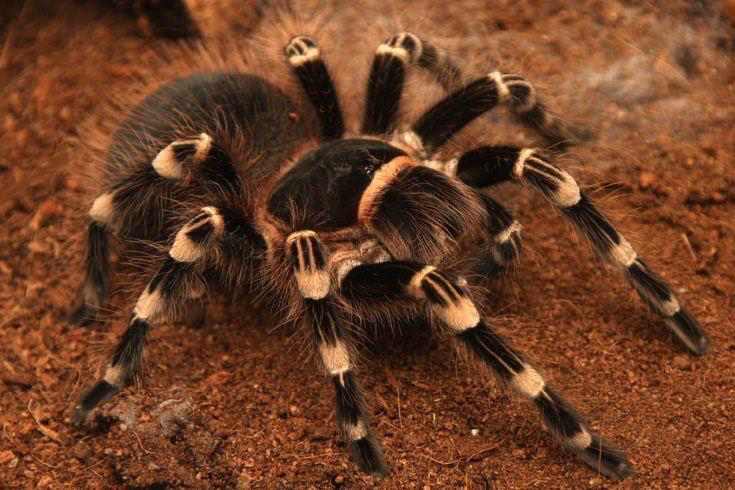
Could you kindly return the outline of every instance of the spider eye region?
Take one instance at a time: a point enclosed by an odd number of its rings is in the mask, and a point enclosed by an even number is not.
[[[362,170],[365,175],[371,178],[372,178],[375,172],[382,164],[377,162],[369,161],[363,164]]]
[[[268,199],[267,206],[269,212],[282,221],[289,222],[296,214],[314,223],[318,223],[319,229],[327,231],[355,225],[358,218],[358,208],[361,196],[372,180],[377,170],[395,158],[405,155],[403,151],[379,140],[357,139],[346,139],[328,143],[317,148],[306,154],[280,180]]]

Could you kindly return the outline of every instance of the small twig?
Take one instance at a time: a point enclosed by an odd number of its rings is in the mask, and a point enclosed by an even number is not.
[[[681,237],[692,258],[695,262],[698,260],[695,252],[690,242],[686,233],[681,233]]]
[[[145,448],[142,443],[142,441],[138,433],[134,431],[133,433],[135,436],[142,451],[143,450],[145,453],[150,454],[155,454],[155,452],[154,451],[150,451]]]
[[[420,455],[430,460],[443,466],[449,466],[455,464],[461,460],[457,459],[447,462],[443,462],[425,454]]]
[[[40,463],[50,468],[57,469],[64,465],[61,463],[58,465],[54,466],[47,463],[42,460],[36,456],[32,454],[30,455]]]
[[[477,460],[478,456],[496,449],[505,441],[500,441],[500,442],[482,449],[474,453],[467,457],[462,457],[446,462],[438,460],[430,456],[425,454],[420,455],[434,462],[443,466],[449,466],[460,463],[466,464],[471,462],[478,461],[483,458],[478,459]]]
[[[467,463],[471,462],[478,461],[483,458],[477,459],[475,459],[479,456],[484,453],[489,452],[498,448],[504,441],[501,441],[493,445],[485,448],[473,454],[466,458],[464,462]]]
[[[79,385],[81,378],[81,371],[75,367],[73,368],[77,375],[74,386],[73,386],[72,390],[68,392],[66,399],[67,403],[71,398],[73,393],[75,393]]]
[[[401,435],[403,435],[402,417],[401,406],[400,384],[395,378],[390,370],[386,367],[384,370],[388,383],[394,388],[397,394],[398,414],[399,420],[399,424]]]
[[[302,460],[319,458],[324,457],[333,457],[339,454],[337,453],[325,454],[305,456],[294,454],[284,454],[277,457],[280,459],[292,458],[298,460]]]
[[[31,409],[32,401],[30,399],[27,407],[29,412],[32,416],[38,427],[38,430],[43,434],[61,445],[65,445],[65,444],[59,433],[46,426],[40,422],[40,418],[38,413]]]
[[[401,409],[401,399],[400,390],[396,389],[397,393],[398,413],[400,430],[402,436],[403,434],[402,418]]]
[[[74,478],[76,479],[78,476],[90,470],[96,466],[100,465],[103,461],[104,460],[101,460],[97,462],[85,468],[84,468],[77,473],[76,473]],[[93,472],[96,476],[97,474]]]

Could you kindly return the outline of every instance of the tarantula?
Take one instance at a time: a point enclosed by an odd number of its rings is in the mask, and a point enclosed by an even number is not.
[[[575,180],[538,149],[506,146],[479,146],[453,158],[436,160],[437,152],[470,122],[501,104],[554,145],[567,141],[570,128],[547,110],[526,78],[496,71],[467,82],[444,51],[410,33],[401,33],[378,45],[367,83],[365,107],[359,134],[347,136],[337,91],[314,38],[294,36],[285,48],[286,58],[313,113],[266,79],[242,72],[209,72],[172,80],[140,103],[115,132],[107,157],[106,189],[92,203],[87,233],[86,280],[72,321],[79,324],[92,321],[108,293],[108,233],[127,241],[141,238],[168,248],[157,256],[159,266],[137,300],[129,324],[98,380],[80,399],[73,412],[73,423],[80,424],[89,412],[132,383],[140,372],[142,350],[153,320],[204,294],[208,285],[223,284],[234,290],[248,285],[300,321],[334,386],[337,425],[360,469],[381,478],[390,472],[369,419],[364,396],[357,379],[352,332],[420,317],[454,337],[492,371],[504,385],[536,406],[549,433],[584,462],[611,478],[623,478],[634,472],[625,455],[594,432],[580,414],[553,389],[527,358],[494,332],[481,310],[479,292],[474,283],[465,279],[469,269],[462,260],[472,255],[487,273],[513,263],[521,249],[521,224],[485,191],[501,182],[518,182],[538,191],[585,236],[605,263],[620,271],[634,289],[691,352],[704,355],[710,348],[708,337],[691,314],[681,306],[668,284],[651,270],[622,235],[580,189]],[[397,119],[407,70],[415,65],[427,71],[449,92],[406,130],[399,131]]]

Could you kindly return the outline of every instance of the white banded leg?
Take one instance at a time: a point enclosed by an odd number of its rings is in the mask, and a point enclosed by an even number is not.
[[[90,221],[88,225],[86,237],[86,248],[83,262],[85,273],[84,283],[82,287],[80,301],[70,316],[69,321],[77,325],[84,325],[92,322],[106,298],[109,288],[109,238],[108,233],[114,231],[117,218],[114,201],[114,192],[108,192],[102,194],[95,199],[90,209],[89,214]]]
[[[586,136],[584,132],[567,124],[557,116],[549,112],[545,104],[538,99],[534,88],[529,81],[519,75],[502,73],[495,71],[487,75],[497,83],[500,96],[500,103],[507,105],[511,112],[523,123],[538,132],[551,144],[561,148],[569,144],[577,144],[581,138]]]
[[[426,303],[433,313],[456,337],[464,345],[489,367],[514,392],[532,402],[537,407],[548,430],[563,446],[571,450],[582,460],[600,472],[612,478],[624,478],[633,472],[632,468],[624,454],[592,432],[589,426],[573,407],[561,398],[545,381],[541,375],[522,355],[512,348],[484,322],[480,313],[464,287],[464,281],[434,267],[418,263],[393,261],[376,264],[369,264],[356,267],[349,272],[343,281],[341,291],[348,301],[370,301],[379,298],[388,301],[409,298]]]
[[[365,111],[361,131],[366,134],[387,134],[394,129],[399,108],[407,69],[412,65],[417,65],[429,71],[445,88],[458,83],[461,76],[458,69],[453,65],[444,52],[410,32],[403,32],[389,38],[379,45],[376,50],[367,83]]]
[[[176,141],[169,144],[155,156],[151,164],[157,175],[170,182],[178,182],[193,178],[210,193],[221,193],[229,190],[237,193],[241,186],[237,172],[227,152],[213,140],[208,133],[200,133],[196,138]]]
[[[521,252],[522,246],[521,234],[522,226],[503,206],[488,196],[481,194],[480,196],[485,206],[487,214],[487,228],[490,235],[490,241],[487,245],[490,256],[485,257],[485,263],[483,269],[491,274],[508,266],[517,260]]]
[[[493,72],[471,81],[453,91],[431,107],[412,125],[410,130],[401,135],[402,142],[423,159],[427,160],[454,135],[481,115],[491,110],[499,104],[504,104],[523,121],[539,132],[552,143],[558,145],[573,142],[574,138],[568,127],[562,124],[559,119],[550,115],[544,105],[538,101],[532,86],[524,79],[516,75],[504,75],[498,72]]]
[[[178,232],[164,262],[137,300],[129,326],[122,335],[110,359],[106,364],[102,378],[81,397],[73,412],[73,420],[75,424],[81,423],[90,411],[133,382],[140,370],[142,352],[151,323],[157,316],[167,313],[185,301],[190,290],[201,286],[197,278],[200,267],[217,239],[222,236],[226,228],[225,217],[216,207],[205,207]]]
[[[320,49],[316,40],[306,36],[296,36],[289,41],[285,48],[285,55],[298,81],[314,109],[320,123],[322,138],[326,140],[337,139],[343,135],[345,127],[336,89],[325,63],[322,58]]]
[[[77,324],[85,324],[93,320],[97,311],[107,295],[109,270],[108,257],[108,232],[115,232],[122,236],[142,233],[152,237],[167,232],[163,218],[171,204],[179,199],[172,192],[175,183],[193,176],[202,188],[203,193],[215,195],[230,191],[237,192],[240,186],[238,175],[228,155],[207,134],[203,133],[194,139],[174,141],[158,153],[149,166],[133,167],[127,175],[121,176],[111,190],[102,194],[95,199],[89,211],[90,221],[87,233],[87,250],[84,261],[85,277],[80,303],[72,314],[70,321]]]
[[[381,449],[369,425],[369,417],[364,399],[354,371],[347,332],[334,306],[331,290],[331,280],[324,249],[316,233],[310,230],[303,230],[292,233],[286,240],[287,255],[291,262],[296,283],[302,297],[306,320],[313,333],[313,337],[323,365],[333,382],[336,396],[335,401],[339,431],[347,443],[353,458],[364,472],[381,477],[387,476],[389,470]],[[350,265],[347,258],[341,261],[346,267]]]
[[[691,314],[682,307],[669,285],[647,266],[623,235],[619,233],[606,216],[581,192],[577,183],[573,177],[552,163],[535,149],[497,146],[477,148],[466,153],[458,160],[457,175],[459,179],[474,187],[484,187],[506,181],[515,181],[528,184],[537,190],[571,221],[584,235],[602,259],[610,266],[622,271],[627,280],[647,305],[662,318],[679,340],[694,354],[704,354],[711,348],[708,336]]]
[[[207,158],[212,147],[212,137],[205,133],[201,133],[198,137],[191,139],[174,141],[168,145],[156,155],[151,164],[157,174],[166,179],[177,181],[181,180],[194,168],[203,162]]]

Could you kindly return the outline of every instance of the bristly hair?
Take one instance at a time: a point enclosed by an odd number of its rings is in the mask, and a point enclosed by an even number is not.
[[[430,168],[407,164],[388,179],[381,180],[378,174],[360,205],[361,223],[368,229],[375,233],[396,259],[408,259],[437,264],[458,252],[460,242],[469,237],[476,237],[482,232],[485,215],[482,204],[474,192],[458,181]]]

